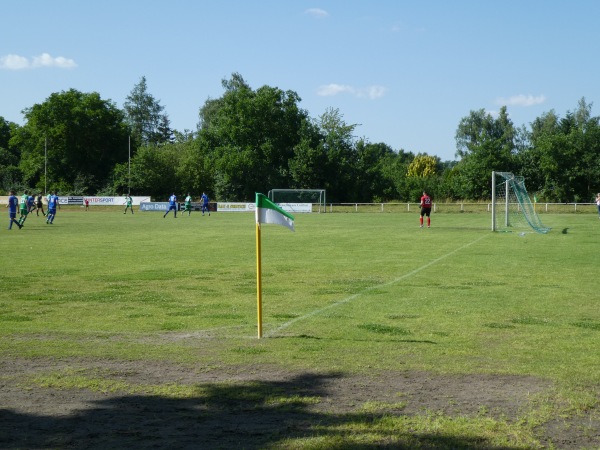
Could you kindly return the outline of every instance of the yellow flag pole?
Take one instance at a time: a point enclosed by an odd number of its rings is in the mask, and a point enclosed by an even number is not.
[[[262,336],[262,302],[261,261],[261,233],[260,224],[256,222],[256,245],[257,267],[257,305],[258,327],[258,338],[260,339]]]

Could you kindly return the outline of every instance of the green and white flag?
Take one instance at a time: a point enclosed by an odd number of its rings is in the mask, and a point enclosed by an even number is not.
[[[295,231],[294,226],[294,216],[290,214],[268,199],[265,195],[256,192],[256,208],[255,215],[257,224],[267,223],[274,224],[278,224],[289,228],[290,230]]]

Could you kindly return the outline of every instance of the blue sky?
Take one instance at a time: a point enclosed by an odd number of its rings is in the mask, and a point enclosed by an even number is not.
[[[148,90],[164,107],[175,130],[196,130],[199,109],[207,99],[222,96],[221,80],[238,71],[254,90],[264,85],[295,91],[302,99],[300,106],[315,119],[331,107],[339,110],[347,124],[358,124],[355,135],[374,143],[383,142],[398,150],[427,153],[449,161],[456,158],[455,132],[460,120],[474,110],[484,109],[494,114],[504,104],[516,126],[527,125],[546,111],[554,110],[560,117],[575,109],[581,97],[594,104],[600,101],[600,1],[592,0],[452,0],[364,0],[217,0],[155,0],[0,0],[2,23],[0,30],[0,117],[23,125],[23,109],[46,100],[51,94],[73,88],[83,92],[98,92],[103,99],[112,100],[119,108],[142,76],[146,76]],[[600,116],[597,106],[591,112]]]

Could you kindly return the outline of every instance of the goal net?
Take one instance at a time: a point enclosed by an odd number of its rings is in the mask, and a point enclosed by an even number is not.
[[[509,172],[492,172],[492,231],[508,231],[527,230],[532,229],[539,233],[545,233],[549,232],[551,228],[544,226],[535,210],[525,187],[524,178],[513,174]]]
[[[275,203],[310,203],[317,206],[319,213],[326,211],[326,189],[271,189],[268,194],[269,199]]]

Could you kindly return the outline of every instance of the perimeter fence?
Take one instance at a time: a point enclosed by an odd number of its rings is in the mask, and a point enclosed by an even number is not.
[[[326,213],[413,213],[421,211],[418,203],[326,203]],[[573,213],[582,214],[597,213],[597,207],[595,203],[535,203],[535,211],[539,214],[552,214]],[[458,203],[433,203],[432,212],[437,213],[491,213],[492,203],[471,203],[462,202]],[[319,205],[313,205],[313,212],[319,212]]]

